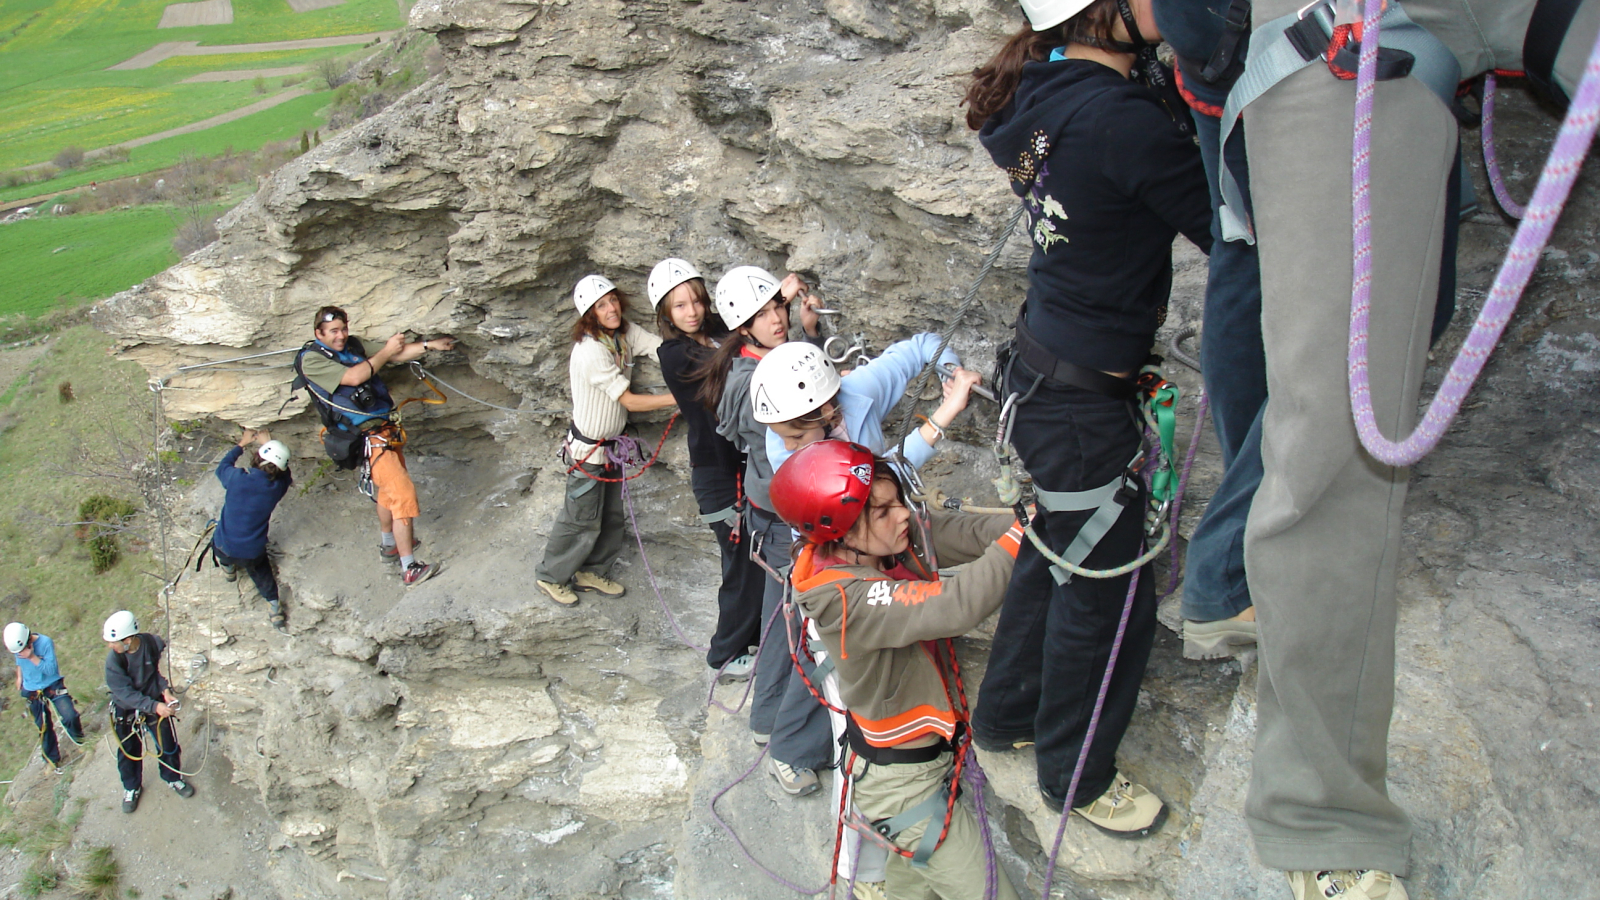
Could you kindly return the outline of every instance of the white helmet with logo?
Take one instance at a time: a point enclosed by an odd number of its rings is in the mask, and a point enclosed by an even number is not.
[[[747,323],[771,300],[780,293],[780,281],[765,270],[755,266],[738,266],[726,273],[717,283],[715,294],[715,306],[726,327],[733,330]]]
[[[123,640],[138,633],[138,626],[136,618],[132,612],[125,610],[121,610],[114,613],[106,620],[103,630],[103,639],[108,642],[115,642]]]
[[[658,307],[662,299],[676,287],[686,281],[703,277],[699,271],[690,263],[680,258],[667,258],[657,263],[650,273],[647,280],[647,295],[652,307]]]
[[[21,652],[27,644],[31,634],[30,630],[23,624],[19,622],[13,622],[5,626],[3,636],[6,649],[14,654]]]
[[[261,446],[257,453],[262,462],[269,463],[281,470],[287,469],[291,454],[289,448],[282,442],[278,440],[271,440]]]
[[[1062,24],[1092,4],[1093,0],[1021,0],[1022,9],[1029,20],[1034,31],[1042,31]]]
[[[574,303],[580,316],[586,314],[602,297],[616,289],[614,284],[608,279],[602,276],[590,274],[586,276],[578,282],[574,290],[573,297]]]
[[[749,385],[755,421],[765,424],[785,422],[801,417],[817,409],[837,394],[841,383],[841,378],[833,362],[817,347],[806,342],[792,341],[775,347],[763,357],[754,370]]]

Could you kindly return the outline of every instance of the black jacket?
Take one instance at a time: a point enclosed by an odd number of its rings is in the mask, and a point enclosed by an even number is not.
[[[1100,63],[1082,60],[1027,63],[1013,101],[983,126],[979,140],[1011,178],[1011,187],[1028,205],[1033,252],[1023,319],[1030,332],[1060,358],[1084,367],[1113,372],[1135,370],[1145,362],[1157,328],[1164,321],[1171,284],[1171,244],[1178,231],[1209,253],[1211,202],[1197,145],[1180,132],[1153,93]]]
[[[122,711],[141,711],[153,715],[157,703],[162,702],[163,691],[168,688],[168,682],[159,669],[160,657],[166,646],[162,639],[152,634],[140,633],[138,637],[138,649],[124,653],[108,651],[105,667],[105,680],[115,707]]]

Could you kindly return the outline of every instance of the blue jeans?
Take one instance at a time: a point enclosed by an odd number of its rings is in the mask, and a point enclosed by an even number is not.
[[[1262,300],[1259,265],[1255,245],[1223,241],[1219,217],[1214,213],[1211,227],[1213,239],[1203,317],[1201,356],[1205,385],[1224,463],[1224,476],[1188,543],[1181,615],[1187,620],[1204,622],[1232,618],[1252,605],[1244,567],[1244,525],[1263,473],[1260,453],[1261,415],[1267,400],[1266,365],[1261,326]],[[1193,111],[1214,208],[1220,205],[1217,141],[1220,133],[1220,120]],[[1249,183],[1243,132],[1235,131],[1225,152],[1228,164],[1248,198]]]
[[[82,743],[83,733],[79,714],[75,707],[73,699],[64,687],[64,682],[58,681],[53,685],[37,691],[25,691],[21,694],[28,700],[30,713],[36,726],[40,731],[41,752],[52,765],[60,765],[59,743],[51,719],[52,704],[62,726],[75,743]]]

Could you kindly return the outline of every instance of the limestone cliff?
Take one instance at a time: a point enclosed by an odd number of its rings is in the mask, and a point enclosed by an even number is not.
[[[291,618],[290,638],[261,628],[262,612],[207,572],[184,582],[174,608],[174,658],[199,662],[194,701],[210,711],[237,781],[253,788],[291,842],[327,863],[317,896],[792,897],[752,869],[713,821],[707,803],[755,759],[740,718],[704,709],[709,677],[700,657],[673,638],[637,552],[624,557],[629,597],[559,612],[527,590],[560,490],[552,437],[564,423],[569,286],[586,271],[603,271],[642,298],[643,273],[661,256],[684,255],[712,274],[745,262],[806,273],[871,346],[946,322],[1014,201],[960,119],[964,78],[1020,20],[1001,0],[749,0],[504,0],[422,0],[412,24],[438,35],[448,70],[388,109],[289,164],[223,220],[220,241],[95,309],[95,321],[151,372],[301,344],[317,305],[345,306],[359,334],[456,333],[461,349],[431,364],[451,383],[519,415],[453,397],[413,425],[425,556],[446,561],[445,575],[407,594],[376,559],[367,505],[346,478],[323,479],[285,503],[274,526]],[[1416,474],[1404,573],[1399,698],[1391,750],[1391,785],[1418,820],[1417,896],[1584,896],[1596,791],[1594,518],[1600,471],[1589,421],[1596,411],[1595,175],[1587,172],[1530,295],[1463,421]],[[1237,664],[1183,662],[1163,636],[1123,763],[1174,803],[1174,818],[1159,838],[1130,846],[1069,826],[1057,887],[1069,897],[1279,896],[1282,881],[1253,865],[1241,815],[1253,726],[1253,680]],[[681,443],[670,441],[661,465],[631,487],[652,573],[692,639],[709,632],[714,549],[693,516]],[[822,802],[792,803],[757,773],[716,806],[762,861],[808,887],[823,884],[830,833]],[[183,374],[163,396],[167,414],[271,426],[310,452],[313,420],[302,399],[279,415],[289,381],[283,368]],[[1036,886],[1055,821],[1037,800],[1027,755],[988,759],[1003,862]],[[956,339],[958,349],[983,366],[1022,294],[1025,243],[1012,242]],[[1525,195],[1554,130],[1546,115],[1515,95],[1502,102],[1502,155]],[[1475,311],[1511,232],[1488,213],[1463,226],[1462,316]],[[987,500],[981,432],[993,411],[978,410],[931,474],[952,493]],[[1204,264],[1184,245],[1171,327],[1196,321]],[[1194,492],[1203,503],[1217,470],[1208,446]],[[196,527],[219,498],[207,487],[193,499]],[[975,683],[985,654],[982,634],[966,644]],[[1464,332],[1459,322],[1438,352],[1446,360]]]

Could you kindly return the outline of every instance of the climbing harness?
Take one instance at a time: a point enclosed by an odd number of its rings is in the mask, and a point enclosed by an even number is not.
[[[1579,172],[1600,119],[1600,36],[1595,42],[1574,99],[1488,297],[1440,387],[1414,431],[1400,442],[1385,439],[1376,421],[1369,382],[1367,341],[1370,323],[1372,262],[1370,179],[1371,133],[1380,28],[1389,27],[1377,3],[1370,3],[1363,26],[1372,40],[1363,41],[1357,83],[1352,168],[1354,265],[1349,336],[1348,371],[1351,404],[1360,443],[1376,460],[1393,467],[1411,466],[1432,451],[1454,419],[1510,319],[1535,268]]]
[[[566,475],[578,471],[593,481],[604,483],[625,483],[641,476],[656,462],[667,438],[679,417],[679,413],[672,413],[654,451],[648,459],[642,457],[642,446],[630,437],[623,435],[597,442],[583,440],[599,449],[604,448],[606,463],[602,468],[608,471],[613,468],[624,473],[631,467],[638,466],[633,473],[614,478],[590,473],[583,467],[593,452],[580,459],[573,458],[564,443],[561,453],[574,460],[566,470]]]

